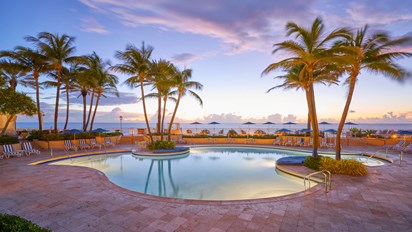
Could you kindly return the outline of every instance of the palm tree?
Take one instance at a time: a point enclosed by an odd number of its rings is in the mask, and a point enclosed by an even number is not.
[[[7,82],[9,88],[13,90],[16,90],[16,88],[19,83],[23,85],[24,86],[28,86],[33,84],[30,78],[27,74],[27,73],[30,69],[23,64],[22,65],[19,61],[8,59],[4,59],[0,61],[0,69],[2,72],[5,82]]]
[[[125,51],[116,51],[115,57],[123,62],[122,64],[117,64],[111,68],[121,73],[131,75],[124,83],[133,88],[140,86],[141,93],[141,97],[147,130],[150,138],[150,142],[153,143],[153,138],[149,124],[146,107],[144,88],[144,84],[149,80],[150,76],[150,72],[151,64],[150,57],[154,48],[150,46],[145,46],[143,41],[141,48],[138,48],[133,45],[127,45]]]
[[[151,79],[151,84],[153,85],[153,89],[157,89],[157,93],[153,93],[145,96],[156,97],[158,101],[158,116],[157,129],[157,133],[163,133],[164,129],[164,119],[166,111],[166,105],[171,86],[173,84],[172,77],[174,73],[174,67],[169,61],[162,60],[152,62],[151,71],[152,78]],[[162,109],[162,99],[163,101],[163,112]],[[160,138],[163,139],[163,137]]]
[[[47,61],[47,57],[40,53],[40,51],[25,47],[17,46],[13,52],[6,52],[2,54],[7,56],[15,60],[22,65],[31,71],[29,77],[34,81],[34,85],[29,86],[35,88],[36,94],[36,101],[39,129],[41,131],[43,130],[42,125],[43,125],[42,121],[43,119],[41,110],[40,105],[40,87],[39,78],[40,74],[44,73],[50,70]]]
[[[313,145],[313,149],[312,153],[315,158],[318,154],[317,150],[319,145],[319,132],[316,109],[314,89],[314,84],[316,77],[314,74],[317,71],[325,69],[332,64],[336,62],[341,62],[342,57],[336,55],[336,52],[327,48],[328,43],[337,38],[347,35],[348,31],[345,29],[338,29],[328,34],[325,34],[324,26],[320,18],[316,18],[312,24],[310,29],[303,28],[292,22],[286,23],[287,36],[294,35],[297,41],[290,40],[275,44],[273,45],[277,48],[272,52],[285,51],[293,55],[292,56],[278,62],[270,64],[263,72],[263,74],[267,74],[280,68],[287,70],[297,67],[302,67],[298,75],[301,78],[307,78],[307,88],[306,86],[308,108],[312,126]]]
[[[61,75],[62,70],[65,63],[69,63],[77,59],[73,55],[75,51],[75,47],[73,45],[75,41],[75,38],[65,34],[61,35],[57,34],[52,34],[48,32],[40,32],[37,37],[29,36],[26,37],[26,40],[34,43],[37,47],[47,58],[51,67],[55,70],[57,75],[56,98],[55,108],[54,123],[54,132],[57,133],[58,129],[57,123],[58,119],[58,112],[60,95]]]
[[[190,89],[203,90],[203,86],[200,82],[190,81],[192,74],[192,70],[190,69],[185,69],[181,71],[176,68],[176,72],[174,78],[176,90],[171,92],[170,95],[177,95],[177,98],[175,106],[170,123],[168,129],[168,140],[170,143],[171,137],[171,131],[174,120],[180,103],[181,98],[188,94],[194,97],[198,102],[201,106],[203,106],[203,102],[199,95],[195,92]]]
[[[390,39],[387,33],[380,32],[367,36],[367,31],[368,27],[366,24],[364,27],[358,30],[356,34],[348,34],[345,40],[339,41],[335,45],[339,47],[343,46],[351,48],[347,50],[353,58],[351,63],[345,67],[348,71],[349,75],[345,82],[348,86],[348,91],[346,103],[342,113],[341,119],[338,128],[336,138],[336,158],[338,161],[341,157],[341,143],[340,138],[349,110],[358,76],[362,69],[376,74],[380,74],[391,78],[398,81],[402,81],[407,76],[407,72],[401,67],[394,63],[394,60],[412,56],[412,53],[404,52],[395,50],[396,46],[402,45],[411,41],[412,41],[412,38],[408,37],[403,37],[396,39]]]
[[[119,94],[116,85],[118,84],[118,80],[117,76],[114,75],[109,73],[107,68],[110,64],[110,62],[105,62],[96,55],[100,61],[101,65],[99,70],[96,70],[96,75],[94,91],[96,95],[96,101],[94,110],[90,125],[90,129],[88,130],[92,131],[95,117],[96,115],[97,110],[101,97],[105,97],[106,99],[106,93],[109,94],[113,94],[119,98]]]

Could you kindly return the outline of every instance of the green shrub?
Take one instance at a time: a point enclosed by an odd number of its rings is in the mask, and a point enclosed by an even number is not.
[[[13,136],[3,135],[4,136],[0,136],[0,145],[7,144],[15,144],[19,142],[17,137]]]
[[[175,144],[176,143],[172,142],[158,140],[153,143],[148,144],[147,147],[150,150],[156,150],[167,149],[171,149],[175,148]]]
[[[341,174],[342,174],[354,176],[365,176],[367,173],[367,169],[365,165],[358,161],[353,159],[342,159],[344,160],[340,160],[340,166],[338,171],[340,175]]]
[[[319,165],[319,169],[317,170],[327,170],[334,174],[339,174],[338,171],[340,168],[340,161],[337,160],[333,158],[327,157],[323,157],[320,161]]]
[[[312,169],[317,170],[319,170],[320,164],[320,162],[321,156],[314,157],[312,156],[308,156],[304,161],[304,166],[305,166]]]
[[[37,225],[32,223],[32,222],[14,215],[2,214],[0,214],[0,231],[21,232],[49,232],[52,230],[45,228],[43,228]]]

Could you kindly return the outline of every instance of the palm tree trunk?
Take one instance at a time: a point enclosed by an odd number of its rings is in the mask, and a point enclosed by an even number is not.
[[[41,133],[43,130],[43,119],[40,107],[39,87],[39,75],[38,71],[35,70],[33,73],[33,76],[35,80],[36,95],[36,99],[37,113],[38,115],[39,129]]]
[[[0,135],[3,136],[5,133],[10,123],[10,122],[15,115],[10,115],[10,117],[8,118],[4,127],[2,130]]]
[[[313,140],[313,147],[312,154],[315,158],[316,157],[318,156],[319,136],[319,131],[317,117],[315,101],[315,98],[313,84],[310,84],[309,89],[309,93],[310,99],[309,104],[310,102],[310,109],[311,115],[310,113],[312,124],[312,128],[313,128],[312,132]]]
[[[58,128],[57,124],[58,120],[58,115],[59,101],[60,95],[61,77],[61,67],[60,67],[56,69],[57,73],[57,84],[56,101],[55,109],[54,122],[54,133],[56,133],[58,132]]]
[[[163,134],[164,131],[164,122],[166,110],[166,106],[167,98],[166,96],[163,100],[164,103],[163,108],[162,116],[161,125],[161,130]]]
[[[97,95],[96,102],[95,106],[94,111],[90,125],[89,131],[91,132],[93,128],[94,121],[96,114],[99,102],[101,95],[99,92]]]
[[[88,116],[87,121],[85,127],[85,132],[89,124],[91,114],[92,110],[93,103],[95,94],[95,92],[93,89],[91,96],[91,98],[90,103]]]
[[[83,102],[83,130],[87,129],[85,128],[86,122],[86,94],[82,94]]]
[[[151,143],[155,142],[153,140],[153,136],[152,136],[150,127],[147,115],[147,113],[145,101],[143,83],[143,79],[141,77],[140,79],[140,83],[142,99],[143,108],[144,112],[145,120],[149,135],[150,141]]]
[[[162,112],[161,105],[161,97],[159,91],[158,92],[158,119],[156,127],[157,132],[159,135],[163,135],[161,133],[163,132],[161,128],[161,116]],[[161,136],[161,140],[163,140],[163,136]]]
[[[174,110],[172,117],[170,121],[170,123],[168,129],[168,140],[170,143],[171,139],[171,130],[175,116],[177,112],[178,107],[180,102],[181,95],[179,91],[178,97]]]
[[[355,88],[356,78],[357,75],[356,74],[352,74],[350,78],[350,81],[349,90],[346,102],[341,118],[338,128],[336,136],[336,146],[335,150],[336,160],[340,160],[341,158],[341,135],[343,130],[344,124],[346,120],[349,110],[351,102]]]
[[[311,130],[311,119],[310,114],[308,109],[307,127],[308,128],[306,129]],[[308,95],[307,98],[308,100]]]
[[[64,130],[66,130],[68,125],[69,115],[69,83],[66,83],[65,90],[66,88],[66,119],[64,127]]]

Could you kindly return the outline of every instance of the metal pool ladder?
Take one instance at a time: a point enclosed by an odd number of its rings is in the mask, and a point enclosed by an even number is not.
[[[311,182],[312,181],[314,181],[314,179],[312,179],[313,176],[319,174],[323,174],[324,178],[324,182],[323,182],[325,185],[325,192],[329,192],[331,189],[331,181],[332,183],[331,176],[332,178],[330,171],[326,170],[322,170],[320,171],[314,172],[309,174],[304,177],[304,182],[305,190],[309,188],[310,188]],[[307,186],[306,184],[308,181],[308,187],[305,186]]]

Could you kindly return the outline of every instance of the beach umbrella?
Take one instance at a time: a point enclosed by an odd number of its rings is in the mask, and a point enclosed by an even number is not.
[[[329,125],[332,124],[325,121],[321,122],[320,121],[319,125]]]
[[[277,132],[280,133],[278,132],[282,133],[286,133],[293,132],[291,130],[284,128],[276,131]]]
[[[275,123],[269,121],[262,124],[264,125],[268,125],[268,132],[270,132],[270,125],[274,125]]]
[[[190,124],[192,125],[196,125],[195,127],[196,131],[197,134],[197,125],[199,125],[203,123],[201,123],[196,121]]]
[[[71,130],[67,130],[62,133],[67,134],[73,134],[74,138],[75,141],[75,134],[84,133],[84,131],[76,129],[69,129]]]
[[[306,129],[301,129],[296,132],[303,133],[308,133],[312,132],[312,130]]]
[[[98,128],[91,131],[97,133],[103,133],[108,132],[110,131],[102,128]]]
[[[250,132],[250,125],[254,125],[255,123],[249,121],[247,122],[242,124],[244,125],[248,125],[248,135]]]
[[[209,125],[214,125],[214,134],[215,132],[215,125],[221,124],[215,121],[212,122],[210,122]]]
[[[412,131],[403,130],[399,130],[401,131],[396,132],[396,134],[405,135],[412,135]]]
[[[333,129],[327,129],[329,130],[325,130],[322,132],[327,133],[336,133],[337,131]]]
[[[358,125],[358,124],[350,122],[346,122],[345,125]]]
[[[287,122],[282,124],[286,125],[295,125],[297,123],[291,122]]]

